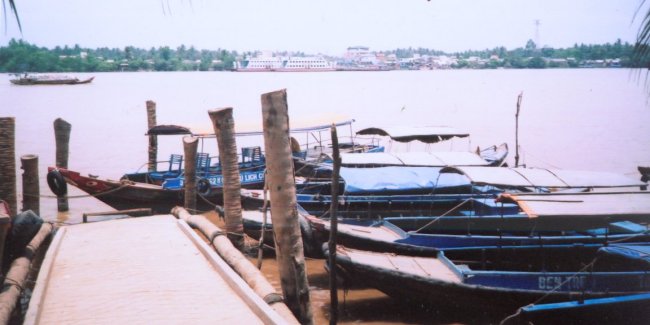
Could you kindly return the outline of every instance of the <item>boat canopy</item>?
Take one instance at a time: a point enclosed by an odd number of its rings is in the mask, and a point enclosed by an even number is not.
[[[156,125],[148,130],[148,132],[144,135],[181,135],[192,134],[189,128],[177,125]]]
[[[194,133],[189,128],[177,125],[158,125],[148,130],[148,132],[144,135],[183,135],[187,134],[200,137],[215,137],[215,133]],[[300,133],[330,130],[332,123],[327,125],[322,125],[310,127],[298,128],[293,128],[289,131],[292,133]],[[263,131],[250,131],[246,132],[236,132],[234,136],[259,136],[264,134]],[[352,119],[332,124],[337,127],[350,125],[356,120]]]
[[[461,131],[452,127],[442,126],[408,127],[410,126],[395,126],[391,127],[371,127],[360,130],[355,134],[360,135],[376,135],[387,136],[396,141],[401,142],[410,142],[416,140],[426,143],[435,143],[457,137],[461,138],[468,137],[469,133]]]
[[[432,193],[440,189],[454,187],[471,186],[470,182],[462,175],[452,174],[441,175],[439,167],[388,167],[366,168],[352,168],[340,167],[340,175],[345,181],[345,194],[383,194],[389,192],[411,191],[416,190],[420,191],[430,189]]]
[[[532,218],[597,218],[613,220],[627,220],[650,221],[650,191],[639,191],[637,192],[594,192],[547,194],[519,194],[505,193],[500,195],[497,200],[503,202],[511,202],[517,204],[523,212]]]
[[[456,166],[488,166],[489,163],[476,154],[469,152],[416,152],[394,153],[379,152],[375,153],[361,153],[341,154],[342,166],[362,165],[371,166],[371,165],[392,166],[429,166],[433,167]]]
[[[621,187],[645,187],[648,183],[619,174],[606,172],[572,171],[552,169],[530,168],[510,168],[502,167],[496,168],[467,166],[469,167],[445,167],[440,173],[455,173],[467,176],[473,185],[491,185],[507,187],[535,187],[558,188],[598,188]]]

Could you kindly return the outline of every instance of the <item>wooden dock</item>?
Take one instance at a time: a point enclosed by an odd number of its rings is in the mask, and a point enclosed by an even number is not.
[[[25,320],[25,324],[121,324],[184,323],[199,324],[203,323],[280,324],[287,322],[257,296],[248,286],[185,222],[168,215],[151,217],[124,219],[75,225],[60,228],[54,238],[43,262]]]

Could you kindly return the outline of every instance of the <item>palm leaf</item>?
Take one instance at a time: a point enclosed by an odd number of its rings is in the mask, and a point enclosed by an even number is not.
[[[15,0],[7,0],[9,4],[10,10],[12,11],[18,25],[20,31],[22,34],[22,28],[20,20],[17,9],[15,4]],[[7,31],[7,9],[6,5],[5,0],[0,0],[2,1],[3,13],[5,19],[4,20],[5,34]]]
[[[644,67],[650,69],[649,61],[648,59],[650,55],[650,9],[645,14],[642,20],[642,25],[637,35],[637,39],[634,48],[632,58],[635,65]],[[642,1],[635,14],[635,18],[637,16],[645,3],[646,0]]]

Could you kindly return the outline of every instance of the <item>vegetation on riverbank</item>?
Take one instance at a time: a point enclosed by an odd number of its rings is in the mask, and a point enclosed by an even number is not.
[[[240,53],[223,49],[215,50],[200,50],[182,45],[174,49],[167,46],[148,49],[142,49],[131,46],[123,48],[99,48],[95,49],[83,48],[78,45],[71,47],[66,46],[50,49],[19,40],[12,39],[7,46],[0,47],[0,72],[18,73],[23,72],[97,72],[120,71],[189,71],[230,70],[235,60],[256,56],[255,52]],[[618,40],[613,43],[592,45],[576,44],[572,47],[556,49],[547,47],[538,48],[532,40],[523,47],[509,50],[504,47],[481,50],[474,50],[457,53],[451,53],[421,48],[415,49],[411,48],[372,52],[379,57],[392,58],[395,68],[442,68],[435,63],[442,58],[450,58],[450,64],[444,68],[537,68],[606,66],[623,67],[643,67],[648,63],[632,60],[634,45]],[[279,55],[306,56],[304,53],[280,53]],[[340,58],[329,57],[333,62]]]

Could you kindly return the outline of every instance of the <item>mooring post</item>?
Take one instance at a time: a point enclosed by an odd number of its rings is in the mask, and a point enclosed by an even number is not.
[[[224,108],[207,111],[212,121],[218,144],[218,149],[223,179],[223,194],[225,221],[225,225],[228,237],[236,248],[242,251],[244,248],[244,237],[241,201],[241,186],[240,175],[237,152],[237,146],[235,136],[235,129],[232,108]]]
[[[40,191],[39,184],[38,161],[38,156],[29,154],[21,156],[21,167],[23,170],[22,180],[23,196],[23,211],[32,210],[35,214],[40,215]]]
[[[15,139],[15,117],[0,117],[0,200],[3,200],[7,202],[9,206],[11,216],[15,216],[17,213],[17,196],[16,173]]]
[[[148,158],[148,171],[153,172],[157,170],[157,135],[149,135]],[[148,130],[156,126],[156,103],[151,100],[146,101],[146,105],[148,124]]]
[[[519,117],[520,109],[523,93],[522,91],[518,96],[517,101],[516,108],[516,112],[515,116],[516,120],[516,130],[515,139],[516,142],[515,147],[515,167],[519,167],[519,136],[518,138],[519,130]]]
[[[304,251],[297,210],[296,193],[292,156],[290,145],[288,107],[286,89],[261,95],[261,100],[263,116],[263,130],[266,156],[267,180],[270,193],[271,213],[276,251],[276,258],[278,263],[282,288],[286,303],[302,324],[312,324],[313,322],[304,257]]]
[[[332,194],[330,212],[330,236],[328,244],[330,272],[329,282],[330,284],[330,324],[334,325],[337,324],[338,318],[338,290],[336,276],[336,253],[337,231],[337,226],[338,222],[337,218],[338,206],[339,178],[339,173],[341,161],[339,150],[338,139],[336,125],[332,124],[331,129],[331,133],[333,153],[333,163],[332,184],[331,188]]]
[[[196,161],[198,142],[198,138],[192,137],[184,137],[183,139],[185,159],[184,166],[184,205],[187,210],[196,211],[197,176],[196,169]]]
[[[53,122],[54,126],[56,145],[56,166],[68,169],[69,144],[71,129],[71,124],[60,118],[58,118]],[[67,194],[58,196],[57,201],[58,211],[61,212],[68,211],[69,209],[68,205]]]

